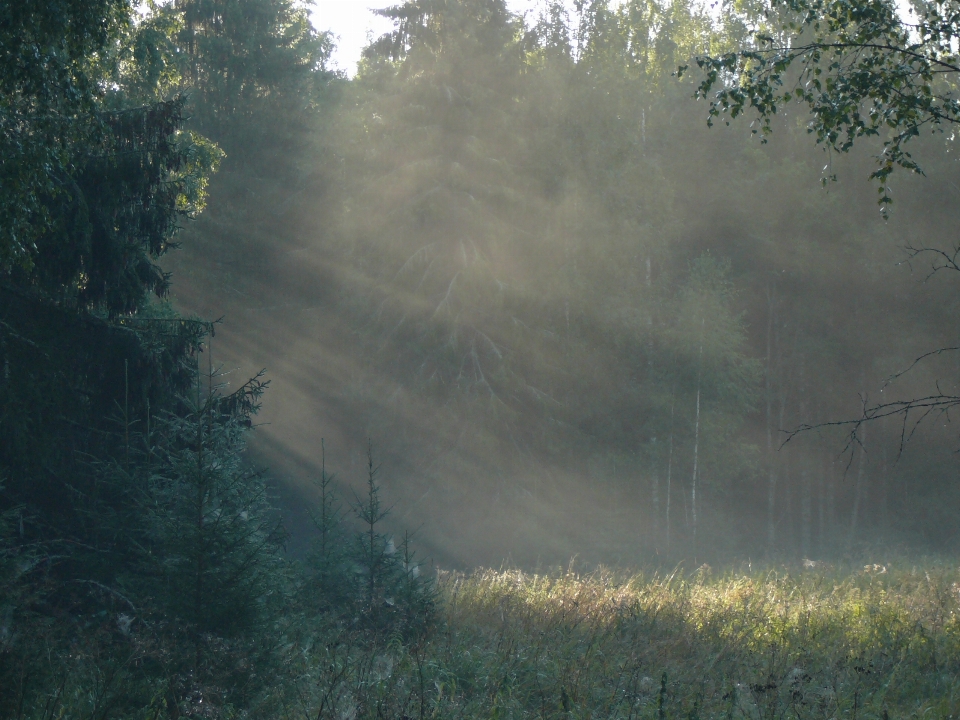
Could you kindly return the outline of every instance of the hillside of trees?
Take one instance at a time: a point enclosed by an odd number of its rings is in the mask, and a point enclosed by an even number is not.
[[[913,677],[897,708],[947,691],[956,634],[945,618],[953,575],[886,574],[887,558],[955,554],[957,547],[956,431],[942,406],[846,425],[892,403],[958,391],[957,342],[953,285],[918,248],[951,248],[952,194],[960,184],[949,133],[924,134],[910,146],[926,175],[884,174],[882,213],[870,182],[884,138],[867,135],[849,152],[823,152],[811,144],[807,115],[788,105],[772,116],[767,143],[736,117],[711,129],[694,57],[738,52],[770,17],[759,4],[706,9],[682,2],[589,0],[572,15],[557,1],[519,18],[500,0],[411,0],[384,11],[396,30],[371,42],[353,79],[327,68],[334,39],[310,26],[307,8],[290,0],[79,1],[25,3],[0,1],[0,631],[0,718],[440,717],[469,712],[568,717],[574,706],[655,717],[721,707],[731,692],[727,675],[693,693],[701,657],[682,652],[687,624],[725,615],[741,596],[765,592],[779,609],[776,580],[709,580],[710,565],[752,562],[834,569],[870,562],[829,617],[846,660],[825,645],[836,708],[861,707],[860,656],[883,665],[894,646],[911,665],[932,646],[936,674]],[[583,649],[578,622],[548,625],[564,638],[547,670],[509,669],[489,602],[532,633],[573,595],[609,587],[632,599],[584,601],[585,627],[626,627],[658,597],[702,603],[667,622],[662,655],[626,658],[608,704],[605,665],[592,681],[557,670]],[[695,580],[577,577],[572,569],[537,597],[538,575],[443,576],[443,568],[566,566],[574,556],[580,564],[696,570]],[[882,586],[921,630],[865,641],[839,622],[860,592],[879,608]],[[798,707],[796,667],[767,672],[745,661],[726,670],[777,707]],[[862,687],[887,718],[879,674]],[[474,669],[461,668],[461,641],[479,649]],[[804,643],[784,640],[792,659]]]
[[[229,367],[269,368],[272,388],[254,444],[256,457],[308,498],[323,436],[345,483],[360,482],[367,437],[375,439],[389,471],[386,491],[433,557],[448,567],[502,561],[560,563],[573,554],[592,561],[642,562],[749,555],[827,557],[882,543],[938,552],[955,542],[954,434],[943,417],[922,426],[900,453],[900,419],[876,422],[851,445],[844,428],[798,436],[781,449],[790,429],[860,416],[864,402],[921,395],[936,382],[955,383],[955,358],[945,354],[884,388],[884,381],[927,350],[953,346],[951,281],[927,277],[925,258],[908,265],[904,247],[934,244],[946,235],[954,163],[943,135],[920,138],[916,150],[928,177],[892,177],[896,201],[887,220],[876,209],[870,144],[848,155],[826,154],[811,143],[805,114],[785,109],[766,145],[754,139],[747,121],[708,129],[706,107],[693,99],[700,77],[675,72],[695,54],[736,48],[761,11],[727,9],[718,18],[681,3],[589,3],[573,18],[556,2],[523,22],[497,3],[419,3],[389,11],[399,30],[369,46],[356,78],[331,77],[301,127],[277,127],[272,114],[261,121],[263,149],[282,139],[297,151],[228,155],[210,188],[216,201],[182,236],[183,250],[171,258],[177,303],[204,316],[225,318],[219,347]]]

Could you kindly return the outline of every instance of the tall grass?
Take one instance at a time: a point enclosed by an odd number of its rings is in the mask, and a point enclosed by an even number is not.
[[[443,575],[439,581],[443,599],[440,624],[418,644],[384,641],[375,647],[351,642],[346,632],[321,647],[303,648],[296,698],[287,703],[290,716],[324,718],[646,718],[650,720],[725,718],[775,720],[782,718],[945,718],[960,715],[960,572],[946,565],[928,564],[924,568],[871,566],[854,571],[831,569],[714,574],[705,567],[691,575],[679,571],[665,575],[624,575],[602,569],[583,576],[571,571],[540,575],[507,570]]]

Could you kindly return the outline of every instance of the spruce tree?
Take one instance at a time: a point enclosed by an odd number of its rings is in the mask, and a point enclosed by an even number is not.
[[[268,669],[276,663],[277,640],[270,631],[287,607],[290,598],[288,574],[282,552],[285,537],[278,516],[270,503],[264,473],[247,465],[242,456],[246,436],[266,384],[259,375],[227,395],[209,367],[206,373],[197,373],[194,387],[182,396],[178,412],[162,412],[152,419],[142,454],[137,459],[139,493],[133,509],[140,518],[139,526],[128,530],[137,553],[123,582],[142,607],[158,644],[149,669],[167,688],[163,703],[169,713],[200,709],[199,702],[216,707],[249,707],[256,697],[267,691]]]
[[[264,473],[246,466],[241,457],[250,420],[266,383],[258,375],[233,393],[224,396],[207,373],[208,388],[202,388],[199,374],[193,393],[182,398],[186,412],[158,416],[151,451],[153,458],[147,490],[146,562],[153,565],[149,577],[168,614],[189,626],[200,664],[206,636],[233,638],[258,631],[264,623],[267,597],[277,592],[283,534],[278,519],[271,514]]]
[[[304,587],[304,605],[309,613],[343,612],[353,599],[351,591],[351,573],[348,558],[348,538],[343,526],[342,505],[334,488],[335,476],[326,470],[325,442],[321,438],[321,471],[314,483],[318,496],[318,506],[310,512],[317,534],[307,559],[306,576]]]
[[[391,508],[383,506],[378,476],[380,468],[374,464],[372,441],[367,449],[367,472],[365,494],[354,498],[353,512],[360,526],[355,535],[350,554],[357,571],[356,600],[364,629],[379,633],[392,631],[402,634],[415,634],[421,632],[431,620],[435,598],[430,585],[422,575],[410,544],[410,535],[406,533],[399,549],[393,537],[384,532],[382,525]]]
[[[391,510],[383,507],[380,497],[380,488],[377,478],[379,466],[374,466],[372,444],[368,442],[366,490],[364,495],[355,497],[353,512],[360,525],[354,539],[352,551],[352,558],[357,567],[360,580],[356,597],[362,612],[371,623],[378,624],[386,614],[386,607],[394,602],[388,595],[395,573],[395,545],[392,539],[382,532],[382,522]]]

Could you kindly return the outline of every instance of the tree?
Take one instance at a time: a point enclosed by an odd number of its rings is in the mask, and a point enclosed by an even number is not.
[[[391,630],[413,635],[422,632],[431,620],[436,599],[430,583],[419,573],[420,562],[415,558],[410,545],[410,534],[406,533],[399,549],[392,536],[382,533],[382,524],[392,509],[384,507],[380,495],[381,489],[378,479],[380,467],[374,464],[372,442],[368,441],[366,486],[364,494],[356,496],[351,508],[359,526],[347,553],[355,568],[354,608],[359,610],[367,629],[380,632]]]
[[[755,409],[758,394],[759,368],[757,361],[745,355],[746,335],[742,317],[732,311],[735,288],[728,278],[730,264],[704,254],[691,265],[689,277],[678,298],[675,326],[672,339],[675,344],[675,395],[682,405],[681,414],[686,416],[692,465],[689,487],[690,530],[694,554],[696,556],[704,505],[704,492],[709,486],[715,495],[723,495],[722,484],[729,484],[737,475],[750,474],[754,448],[736,436],[746,416]]]
[[[194,325],[178,323],[163,307],[151,307],[151,296],[165,295],[169,277],[156,263],[172,247],[180,222],[201,212],[207,182],[221,155],[214,145],[183,129],[184,105],[182,97],[160,98],[161,79],[148,62],[166,36],[137,30],[127,1],[93,2],[9,3],[3,13],[0,94],[0,141],[3,146],[3,232],[12,233],[0,253],[0,343],[6,378],[22,378],[2,387],[0,467],[12,479],[7,488],[16,501],[49,503],[57,495],[42,490],[54,477],[76,465],[69,456],[79,450],[97,455],[103,444],[99,439],[118,403],[125,401],[136,417],[143,417],[143,403],[152,401],[156,409],[182,388],[187,376],[180,361],[193,350]],[[129,62],[122,47],[135,44],[142,62]]]
[[[193,112],[193,126],[227,147],[227,152],[246,144],[246,155],[250,155],[250,147],[267,143],[262,155],[290,153],[289,137],[296,122],[303,122],[304,110],[314,109],[318,84],[325,80],[324,63],[332,48],[330,37],[313,31],[305,8],[292,0],[176,0],[172,5],[160,10],[159,17],[175,17],[179,24],[173,39],[179,51],[179,68],[182,74],[182,87],[190,93]]]
[[[43,532],[67,536],[78,529],[72,503],[62,484],[82,494],[86,485],[76,453],[102,458],[110,443],[111,418],[119,405],[135,418],[143,418],[146,404],[167,409],[192,375],[182,362],[196,347],[196,325],[173,316],[168,309],[151,303],[151,295],[165,295],[169,277],[155,262],[171,248],[180,222],[203,209],[206,183],[220,156],[216,147],[183,129],[183,98],[156,101],[156,91],[128,92],[134,74],[144,78],[143,67],[124,64],[118,46],[133,36],[127,3],[18,3],[5,17],[21,32],[2,47],[31,56],[2,75],[0,102],[13,129],[0,140],[18,145],[5,155],[3,173],[32,178],[29,185],[6,184],[3,202],[15,198],[5,230],[25,227],[17,246],[8,245],[0,281],[0,348],[6,380],[2,388],[0,471],[7,476],[10,502],[45,508]],[[30,42],[51,56],[34,68]],[[33,143],[37,148],[24,155],[19,152]],[[6,54],[1,61],[15,64]]]
[[[201,209],[206,177],[217,161],[217,152],[194,136],[180,134],[183,101],[176,98],[134,97],[132,102],[118,103],[115,88],[128,84],[128,75],[143,68],[121,60],[116,45],[132,36],[129,0],[70,1],[66,2],[3,2],[0,11],[0,151],[4,160],[0,172],[4,189],[0,209],[0,269],[28,283],[38,283],[51,299],[107,310],[108,314],[127,312],[142,304],[144,291],[165,292],[167,280],[151,262],[167,250],[177,216]],[[138,35],[139,54],[149,56],[153,45],[145,34]]]
[[[957,77],[960,72],[960,14],[952,3],[941,0],[916,4],[905,17],[895,3],[882,0],[774,0],[764,10],[744,47],[724,54],[698,56],[695,63],[706,73],[697,89],[697,96],[710,101],[709,122],[724,116],[734,118],[750,109],[758,115],[759,125],[752,131],[765,139],[772,129],[772,121],[784,105],[796,101],[807,105],[812,117],[807,130],[829,151],[849,152],[858,140],[875,136],[883,141],[871,179],[878,181],[879,204],[885,216],[891,201],[888,180],[897,167],[920,174],[924,171],[906,147],[926,129],[936,133],[960,123],[960,101],[957,97]],[[924,418],[943,414],[960,405],[960,395],[944,391],[938,383],[935,393],[871,405],[864,396],[862,417],[833,424],[851,427],[849,450],[863,444],[858,434],[866,422],[896,415],[901,417],[900,450]],[[952,250],[928,246],[906,247],[910,260],[932,256],[931,273],[944,269],[960,272],[960,244]],[[916,358],[909,367],[887,379],[887,384],[913,370],[920,363],[960,347],[941,347]],[[805,421],[797,431],[812,429]]]
[[[29,270],[13,269],[13,277],[25,284],[30,283],[41,289],[49,300],[70,308],[99,311],[113,317],[132,313],[143,307],[149,295],[165,296],[169,286],[168,276],[155,262],[171,248],[179,219],[199,212],[204,202],[205,176],[215,169],[220,153],[216,147],[182,130],[184,101],[180,98],[148,106],[98,113],[97,139],[74,160],[74,171],[62,179],[64,190],[44,205],[51,225],[35,242],[36,256]]]
[[[906,145],[926,128],[936,132],[960,123],[960,103],[956,96],[956,77],[960,70],[957,42],[960,38],[960,17],[953,3],[942,0],[920,3],[909,11],[909,19],[902,16],[897,4],[884,0],[774,0],[764,10],[743,48],[714,56],[701,54],[695,61],[705,73],[696,94],[710,102],[709,118],[736,117],[752,108],[761,120],[754,132],[766,137],[772,128],[771,122],[782,107],[796,100],[807,105],[812,117],[808,130],[819,144],[838,152],[848,152],[859,138],[883,135],[883,147],[871,177],[879,183],[879,203],[883,209],[892,202],[887,181],[895,168],[923,172]]]
[[[0,5],[0,156],[3,160],[0,172],[4,189],[0,201],[0,268],[7,270],[14,265],[30,266],[37,254],[36,239],[48,229],[51,219],[45,200],[70,191],[67,181],[76,148],[83,145],[89,136],[94,105],[102,90],[91,70],[90,59],[105,50],[129,18],[129,0],[69,0],[65,2],[24,2],[5,0]]]
[[[187,644],[193,646],[193,673],[202,681],[208,646],[212,640],[244,642],[257,637],[266,618],[270,618],[270,599],[282,591],[279,585],[283,533],[277,517],[271,517],[264,474],[245,465],[241,457],[245,436],[266,384],[258,375],[230,394],[223,396],[211,377],[198,374],[195,387],[182,398],[183,407],[179,413],[165,413],[154,419],[152,435],[145,438],[142,485],[141,528],[128,528],[135,547],[141,548],[139,587],[131,589],[158,604],[163,617],[176,621],[189,635]],[[201,379],[208,379],[208,388],[201,387]]]
[[[156,261],[174,246],[179,224],[202,210],[207,182],[221,155],[215,145],[184,129],[184,97],[177,95],[169,45],[172,23],[136,22],[129,1],[51,1],[0,5],[0,143],[4,196],[0,203],[0,477],[6,486],[0,494],[0,593],[4,627],[15,618],[24,643],[3,643],[0,676],[29,678],[29,682],[0,682],[0,707],[27,716],[38,703],[46,713],[103,715],[106,702],[122,713],[135,713],[157,695],[155,666],[142,672],[144,656],[163,661],[156,634],[140,632],[150,610],[160,607],[158,628],[171,619],[187,620],[198,633],[248,627],[263,603],[233,604],[229,617],[204,597],[203,614],[178,612],[187,594],[162,595],[178,583],[152,583],[141,551],[162,547],[152,558],[178,559],[157,538],[174,535],[174,501],[160,491],[192,479],[176,476],[176,463],[198,414],[184,399],[197,380],[196,357],[209,324],[185,318],[151,296],[165,296],[169,278]],[[189,449],[207,451],[195,474],[205,486],[228,474],[247,499],[234,502],[224,490],[206,503],[230,506],[213,529],[204,522],[208,549],[219,574],[203,585],[230,602],[238,581],[255,594],[264,573],[249,582],[252,572],[263,568],[247,550],[269,545],[262,512],[262,482],[240,471],[238,435],[255,403],[222,398],[202,419],[208,432]],[[96,693],[68,708],[71,688],[90,687],[104,679]],[[154,447],[138,452],[133,443],[148,435]],[[136,665],[137,688],[120,680]],[[229,526],[234,535],[223,539],[212,530]],[[9,558],[17,560],[13,577],[7,571]],[[146,484],[154,504],[142,502]],[[76,624],[79,615],[98,620]]]

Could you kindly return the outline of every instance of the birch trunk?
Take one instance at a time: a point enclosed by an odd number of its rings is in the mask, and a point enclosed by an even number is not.
[[[652,439],[653,449],[652,503],[654,508],[654,526],[655,542],[659,545],[660,537],[660,496],[659,473],[659,454],[657,446],[657,437]],[[646,301],[648,309],[647,316],[647,325],[649,329],[653,327],[652,314],[649,309],[652,284],[652,266],[651,259],[648,255],[645,263],[646,267],[645,284],[646,282],[647,296]],[[652,377],[653,363],[652,342],[648,341],[646,351],[647,376],[649,381]]]
[[[812,490],[808,458],[800,457],[801,527],[801,552],[804,558],[808,558],[810,554],[812,533]],[[800,401],[799,405],[800,417],[800,422],[809,424],[808,408],[806,400],[807,394],[805,370],[805,358],[801,353],[799,372],[799,385]]]
[[[773,285],[767,285],[768,313],[766,356],[765,391],[766,399],[766,431],[768,478],[767,509],[767,540],[768,552],[772,552],[775,541],[775,521],[774,517],[777,477],[776,459],[774,454],[773,441],[773,355],[774,310],[775,310]]]
[[[879,505],[877,514],[879,515],[878,519],[885,532],[890,526],[889,505],[890,472],[889,447],[889,442],[888,437],[885,432],[886,426],[886,417],[880,423],[880,429],[882,436],[879,446],[881,451],[880,494],[878,500]]]
[[[768,484],[768,539],[770,552],[774,551],[776,547],[778,522],[776,501],[779,477],[789,478],[789,453],[778,453],[776,462],[770,476]],[[780,383],[779,391],[778,428],[783,428],[785,420],[785,411],[788,401],[786,383]],[[787,502],[782,504],[789,512],[789,496]],[[778,356],[781,354],[778,347]],[[780,358],[778,357],[778,367]]]
[[[696,564],[698,546],[697,499],[697,486],[699,466],[699,438],[702,370],[703,342],[703,332],[705,321],[704,317],[701,324],[701,333],[698,364],[698,372],[696,401],[694,456],[691,489],[691,510],[694,560]]]
[[[801,490],[802,494],[801,501],[801,550],[803,557],[809,558],[811,553],[812,533],[812,485],[809,471],[805,461],[802,466],[801,475]]]

